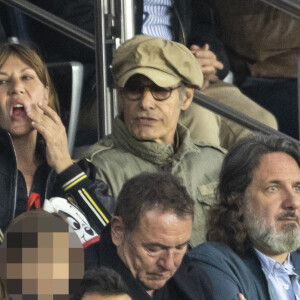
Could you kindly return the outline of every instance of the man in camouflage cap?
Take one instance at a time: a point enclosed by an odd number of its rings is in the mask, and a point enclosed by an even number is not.
[[[201,142],[195,143],[191,141],[188,129],[178,123],[179,113],[190,106],[193,96],[194,88],[200,88],[203,82],[203,76],[200,68],[190,50],[181,44],[154,37],[138,35],[122,44],[118,49],[113,60],[112,71],[118,93],[119,105],[119,114],[114,121],[112,134],[90,148],[89,154],[98,171],[97,176],[108,184],[114,197],[117,197],[124,183],[129,179],[143,172],[169,172],[179,179],[182,185],[186,187],[191,197],[195,202],[195,215],[191,240],[193,246],[205,241],[205,220],[206,212],[215,201],[214,190],[217,184],[219,171],[224,154],[222,149]]]

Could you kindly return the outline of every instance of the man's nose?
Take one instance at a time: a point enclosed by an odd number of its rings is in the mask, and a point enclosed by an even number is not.
[[[141,108],[146,110],[149,109],[153,109],[155,105],[156,100],[153,97],[149,89],[147,88],[145,88],[143,92],[142,99],[141,97],[140,104]]]
[[[295,209],[299,207],[300,203],[300,192],[295,191],[294,188],[290,188],[292,189],[286,190],[284,197],[283,204],[282,202],[283,208],[288,209]]]
[[[175,256],[174,251],[170,250],[172,249],[167,249],[165,250],[164,250],[160,257],[158,261],[159,266],[166,270],[170,271],[175,269],[176,267]]]

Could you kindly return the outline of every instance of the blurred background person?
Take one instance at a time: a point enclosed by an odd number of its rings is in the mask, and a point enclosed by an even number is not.
[[[229,57],[231,68],[234,74],[234,81],[240,87],[241,91],[260,105],[269,111],[274,114],[279,124],[279,130],[299,140],[297,79],[298,75],[298,62],[300,55],[300,38],[299,31],[300,23],[299,19],[270,5],[258,0],[249,1],[231,0],[211,0],[214,4],[215,18],[215,22],[219,31]]]

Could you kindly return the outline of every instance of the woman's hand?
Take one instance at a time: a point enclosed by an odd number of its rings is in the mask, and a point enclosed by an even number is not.
[[[42,103],[38,103],[38,105],[31,105],[26,111],[28,116],[32,121],[32,125],[43,137],[46,143],[46,157],[48,165],[52,167],[59,174],[73,164],[68,150],[67,137],[65,128],[60,118],[57,113],[46,104]]]

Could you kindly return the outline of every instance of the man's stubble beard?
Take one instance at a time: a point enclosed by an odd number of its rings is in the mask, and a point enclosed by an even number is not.
[[[256,245],[274,254],[278,254],[289,253],[294,251],[300,248],[300,230],[298,226],[294,223],[283,224],[281,227],[281,232],[277,232],[275,225],[273,226],[269,224],[268,220],[261,217],[257,215],[252,206],[251,202],[246,199],[246,205],[244,215],[244,222],[249,236],[251,241]],[[274,222],[279,218],[287,216],[295,216],[295,211],[287,211],[276,216]],[[299,217],[298,220],[299,223]]]

